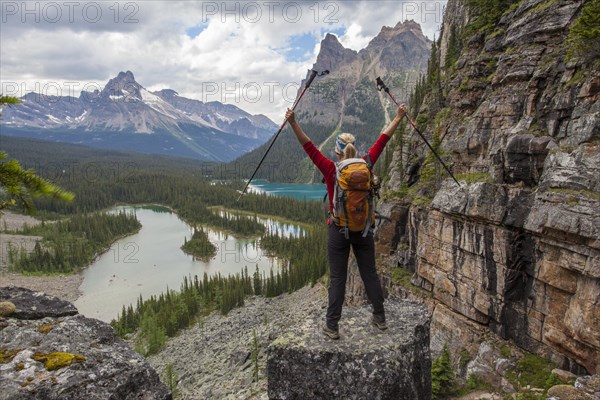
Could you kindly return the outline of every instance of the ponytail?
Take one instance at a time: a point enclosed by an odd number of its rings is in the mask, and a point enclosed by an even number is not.
[[[357,153],[356,149],[352,143],[348,143],[344,149],[343,157],[344,159],[355,158]]]
[[[341,133],[336,139],[335,152],[341,156],[345,159],[351,158],[355,158],[357,153],[356,148],[354,145],[355,139],[354,135],[347,133]]]

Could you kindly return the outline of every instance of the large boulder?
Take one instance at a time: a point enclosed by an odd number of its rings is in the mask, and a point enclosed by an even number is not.
[[[0,321],[0,397],[7,400],[36,399],[52,400],[109,399],[171,400],[172,395],[143,357],[129,348],[127,344],[115,335],[115,331],[106,323],[79,315],[73,305],[54,297],[17,287],[0,287],[0,301],[15,303],[16,311]]]
[[[407,301],[387,301],[386,306],[388,330],[380,331],[370,323],[371,314],[370,307],[353,308],[345,307],[340,325],[340,340],[333,341],[325,337],[321,331],[324,318],[324,311],[309,316],[302,325],[276,339],[269,347],[267,366],[269,399],[319,399],[328,398],[351,399],[387,399],[402,400],[417,399],[426,400],[431,398],[431,362],[429,346],[429,326],[430,316],[425,306]]]

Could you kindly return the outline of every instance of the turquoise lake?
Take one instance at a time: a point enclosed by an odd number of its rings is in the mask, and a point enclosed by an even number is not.
[[[292,197],[301,200],[306,198],[308,200],[317,200],[322,201],[326,192],[326,188],[325,184],[296,184],[276,183],[272,183],[265,180],[257,179],[258,180],[253,180],[249,187],[251,191],[262,193],[266,193],[270,195]]]

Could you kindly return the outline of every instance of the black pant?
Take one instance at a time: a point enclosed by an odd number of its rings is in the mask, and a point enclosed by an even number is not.
[[[379,278],[376,271],[374,238],[371,231],[366,237],[362,237],[362,232],[351,232],[347,240],[344,233],[339,231],[342,229],[331,222],[328,229],[328,257],[330,272],[329,300],[326,318],[328,327],[336,330],[341,316],[344,299],[347,276],[349,252],[351,246],[356,258],[360,274],[366,289],[367,296],[373,307],[373,314],[381,320],[385,319],[383,294]]]

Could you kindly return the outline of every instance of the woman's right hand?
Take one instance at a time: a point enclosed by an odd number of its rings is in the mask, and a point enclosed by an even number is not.
[[[290,124],[295,123],[295,112],[292,110],[288,108],[285,117],[286,119]]]

